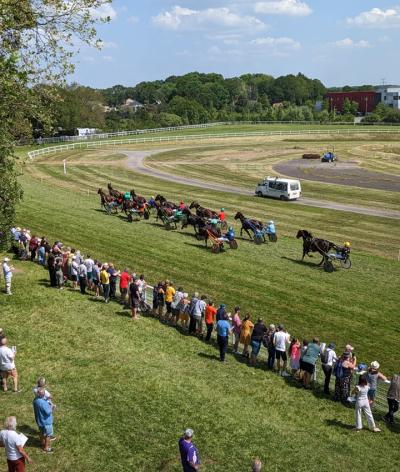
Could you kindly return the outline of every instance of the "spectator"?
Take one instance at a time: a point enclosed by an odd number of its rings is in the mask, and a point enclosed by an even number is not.
[[[180,313],[179,307],[180,303],[184,296],[183,288],[179,286],[173,298],[173,300],[171,304],[172,314],[172,326],[176,326],[179,319]]]
[[[140,295],[138,281],[138,280],[137,276],[133,277],[129,287],[130,304],[131,310],[131,318],[132,320],[136,320],[140,317],[138,317],[137,312],[140,302]]]
[[[394,414],[399,410],[400,396],[400,375],[396,374],[391,378],[390,384],[387,395],[388,409],[388,413],[383,417],[384,421],[390,424],[394,424]]]
[[[225,363],[225,357],[228,345],[229,335],[231,333],[231,329],[230,325],[228,321],[228,314],[225,314],[222,320],[217,322],[217,340],[219,348],[220,354],[220,361]]]
[[[38,396],[38,392],[39,388],[43,388],[44,390],[44,394],[43,398],[52,406],[53,410],[54,410],[55,405],[53,403],[53,398],[49,391],[46,388],[46,382],[44,377],[39,377],[37,381],[36,385],[33,389],[33,393],[35,394],[35,397]]]
[[[93,268],[95,264],[94,261],[90,255],[87,255],[87,257],[84,261],[85,267],[86,265],[87,275],[87,280],[89,289],[92,290],[94,289],[93,278]]]
[[[97,262],[94,263],[92,270],[92,279],[93,285],[95,292],[95,298],[98,298],[100,294],[100,277],[101,263]]]
[[[42,237],[38,249],[38,262],[40,265],[45,266],[46,262],[46,247],[47,241],[45,237]]]
[[[278,330],[274,334],[273,342],[275,347],[277,364],[278,370],[280,374],[285,377],[290,375],[286,371],[287,361],[286,346],[290,341],[290,334],[286,332],[282,324],[278,326]]]
[[[331,342],[321,355],[322,370],[323,370],[325,378],[324,385],[324,393],[328,395],[330,394],[329,386],[332,373],[333,367],[337,360],[337,356],[335,350],[335,345]]]
[[[157,289],[157,299],[158,315],[159,319],[163,322],[164,321],[163,314],[165,302],[165,292],[164,287],[162,282],[159,282]]]
[[[356,396],[355,411],[355,429],[357,432],[361,431],[363,427],[362,422],[362,418],[361,414],[363,411],[367,419],[368,425],[371,431],[376,432],[382,431],[376,427],[374,419],[371,410],[368,398],[368,391],[369,389],[367,379],[365,375],[362,376],[360,376],[358,384],[354,389],[352,393]]]
[[[118,278],[120,272],[115,268],[113,263],[110,263],[109,266],[108,271],[109,275],[110,291],[110,299],[115,300],[116,298],[116,290]]]
[[[172,281],[168,282],[165,291],[165,295],[166,315],[166,321],[170,321],[172,317],[172,303],[176,292]]]
[[[263,339],[265,339],[265,344],[268,351],[268,355],[267,364],[268,369],[273,370],[274,368],[276,352],[275,351],[275,347],[273,341],[274,336],[276,329],[274,324],[270,324],[267,332],[267,336]]]
[[[198,292],[195,292],[190,302],[190,304],[188,309],[190,318],[189,323],[189,334],[194,334],[196,331],[196,320],[194,316],[195,310],[196,305],[199,300],[199,296]]]
[[[262,468],[262,463],[260,459],[257,458],[253,460],[252,465],[252,472],[261,472]]]
[[[126,304],[127,295],[129,286],[129,281],[130,283],[131,275],[129,274],[129,270],[130,269],[126,268],[120,274],[120,282],[119,287],[121,299],[121,304]]]
[[[48,262],[48,269],[49,273],[50,285],[52,287],[57,287],[56,266],[56,261],[55,263],[56,258],[56,254],[52,249],[49,253],[48,259],[47,264]]]
[[[63,262],[63,258],[59,256],[57,256],[54,261],[55,267],[56,280],[57,286],[60,290],[64,288],[64,281]]]
[[[153,314],[154,316],[158,316],[158,292],[160,285],[161,287],[161,282],[157,282],[159,283],[153,286],[152,302],[153,304]]]
[[[251,336],[251,345],[252,349],[250,361],[250,365],[254,367],[256,366],[257,357],[261,348],[262,342],[264,336],[267,331],[267,328],[260,317],[257,322],[254,326]]]
[[[217,323],[220,319],[223,319],[223,317],[226,313],[226,305],[222,303],[219,307],[216,314],[216,319]]]
[[[297,338],[293,338],[289,347],[290,366],[292,375],[296,375],[298,372],[300,368],[300,363],[301,345]]]
[[[73,255],[72,258],[70,269],[70,276],[72,283],[72,287],[74,290],[77,289],[78,281],[78,266],[79,268],[78,260],[76,255]]]
[[[25,461],[31,464],[32,460],[24,449],[26,438],[16,432],[17,425],[16,416],[11,416],[5,419],[4,429],[0,431],[0,446],[5,447],[8,467],[8,472],[25,472]]]
[[[36,255],[39,244],[39,240],[37,236],[35,235],[33,235],[29,241],[29,245],[30,259],[32,262],[36,259]]]
[[[302,357],[302,368],[304,372],[303,379],[303,386],[308,389],[313,375],[314,375],[316,363],[320,354],[320,343],[319,339],[315,337],[311,343],[307,347],[306,351]]]
[[[83,260],[81,258],[81,261],[78,267],[77,272],[78,273],[80,290],[81,294],[85,294],[86,292],[86,288],[88,284],[87,273],[87,267]]]
[[[190,301],[188,297],[188,293],[185,292],[182,299],[178,305],[176,310],[179,310],[179,318],[181,321],[181,325],[183,329],[187,331],[188,330],[189,316],[189,311]]]
[[[103,296],[105,301],[105,303],[109,303],[110,291],[110,277],[108,271],[107,271],[109,267],[107,263],[104,263],[100,272],[100,280],[103,292]]]
[[[8,391],[8,386],[7,382],[9,377],[13,378],[12,379],[13,385],[13,390],[15,393],[19,393],[18,386],[18,373],[15,364],[16,349],[14,345],[11,350],[8,346],[8,342],[6,337],[1,339],[0,346],[0,371],[2,379],[3,391]]]
[[[334,400],[343,402],[341,403],[346,403],[350,395],[351,383],[354,370],[357,364],[356,356],[349,351],[345,351],[336,363],[332,373],[336,376],[335,383],[335,389]],[[349,344],[346,348],[350,348]]]
[[[12,295],[11,288],[13,272],[15,270],[13,266],[9,265],[10,259],[7,257],[5,257],[2,266],[5,283],[5,291],[6,295]]]
[[[250,316],[248,313],[244,318],[242,322],[240,339],[240,343],[243,344],[243,353],[242,351],[243,356],[247,357],[248,358],[249,356],[248,347],[250,343],[251,339],[251,334],[254,327],[254,323],[250,320]]]
[[[388,382],[387,377],[380,372],[379,373],[380,364],[376,361],[371,362],[371,363],[367,373],[367,381],[369,388],[368,393],[368,397],[371,407],[375,400],[377,387],[378,385],[378,381]]]
[[[147,300],[147,294],[146,292],[147,288],[147,284],[145,280],[144,274],[140,274],[138,281],[139,290],[141,301],[142,299],[145,303]]]
[[[242,323],[240,316],[240,307],[236,306],[234,310],[234,315],[232,319],[232,324],[234,339],[233,353],[238,353],[239,344],[240,340],[241,327]]]
[[[200,467],[200,460],[198,451],[196,447],[193,443],[193,437],[194,433],[192,429],[186,429],[183,436],[179,440],[179,449],[181,457],[181,461],[183,469],[183,472],[189,472],[198,471]]]
[[[45,399],[45,389],[41,387],[42,388],[38,388],[36,397],[33,401],[33,406],[35,418],[37,424],[39,429],[43,452],[48,453],[53,453],[50,443],[51,439],[55,439],[53,432],[53,421],[52,408],[50,404]]]
[[[2,339],[6,337],[4,332],[3,328],[0,328],[0,345],[1,347],[1,343]]]
[[[203,295],[197,302],[194,307],[193,316],[195,323],[196,329],[196,333],[197,335],[202,337],[202,322],[204,315],[206,306],[206,302],[205,301],[206,297]]]
[[[206,305],[205,312],[205,320],[207,332],[206,336],[205,341],[208,342],[210,341],[215,321],[215,319],[217,311],[214,305],[214,301],[208,301],[210,302]]]

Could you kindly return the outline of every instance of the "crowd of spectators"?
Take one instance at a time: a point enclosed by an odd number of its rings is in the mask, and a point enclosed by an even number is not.
[[[347,344],[337,356],[335,343],[324,344],[316,336],[310,340],[301,340],[290,335],[283,324],[265,324],[262,318],[253,321],[249,313],[242,315],[240,306],[235,306],[231,313],[223,302],[217,308],[214,301],[196,291],[190,296],[180,285],[176,288],[172,280],[159,281],[152,287],[148,286],[143,274],[138,275],[127,268],[120,270],[110,262],[102,262],[88,254],[84,255],[77,249],[66,246],[59,241],[51,244],[46,237],[39,238],[25,229],[13,228],[14,252],[18,259],[35,261],[49,271],[49,286],[62,291],[68,284],[71,290],[80,290],[82,295],[89,294],[96,298],[102,297],[105,303],[113,301],[130,308],[131,319],[135,321],[140,318],[139,313],[151,314],[163,323],[176,327],[188,335],[195,336],[207,343],[213,343],[215,331],[220,363],[225,363],[230,339],[232,335],[232,355],[243,356],[251,368],[260,365],[259,355],[263,346],[266,353],[265,368],[284,377],[291,377],[306,389],[313,388],[319,360],[324,376],[324,394],[330,395],[331,376],[335,376],[333,400],[355,405],[355,432],[362,429],[361,413],[365,413],[370,431],[379,432],[374,420],[371,408],[374,404],[379,381],[390,384],[387,396],[389,411],[383,418],[386,423],[394,423],[394,414],[398,411],[400,398],[400,375],[393,375],[390,381],[381,371],[379,363],[373,360],[369,366],[358,362],[352,345]],[[51,453],[50,441],[54,439],[52,427],[54,406],[51,396],[45,387],[44,380],[40,378],[35,388],[34,411],[42,442],[43,451]],[[0,366],[3,390],[8,390],[8,378],[12,379],[13,391],[18,392],[18,375],[15,365],[16,347],[9,348],[6,338],[0,328]],[[184,470],[199,470],[198,450],[192,444],[193,431],[188,429],[178,443]],[[3,267],[6,294],[11,294],[11,278],[13,269],[8,258],[4,258]],[[0,433],[0,443],[6,444],[5,435],[14,436],[6,431],[15,431],[16,419],[11,417],[6,420],[6,429]],[[16,439],[10,457],[18,456],[18,461],[30,460]],[[252,470],[261,470],[261,464],[255,460]],[[148,289],[152,290],[151,305],[147,300]]]

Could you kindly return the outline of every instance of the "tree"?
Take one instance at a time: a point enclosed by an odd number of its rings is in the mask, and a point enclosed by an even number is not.
[[[97,9],[101,6],[107,4],[109,0],[10,0],[0,0],[0,245],[4,247],[8,241],[11,227],[15,218],[15,207],[22,196],[22,190],[17,181],[16,157],[14,153],[15,137],[31,131],[31,121],[35,121],[44,124],[50,122],[50,112],[48,102],[56,97],[48,87],[40,87],[39,84],[61,84],[69,72],[73,71],[72,57],[78,41],[99,47],[95,27],[96,21],[108,21],[109,18],[99,18]]]

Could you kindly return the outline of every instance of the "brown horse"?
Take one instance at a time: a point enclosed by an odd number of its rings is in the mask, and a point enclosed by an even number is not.
[[[147,202],[145,197],[140,195],[138,195],[136,194],[134,189],[133,188],[130,192],[131,197],[133,201],[134,201],[140,206],[144,205]]]
[[[298,239],[303,238],[303,250],[302,261],[304,260],[305,254],[312,258],[311,252],[317,252],[322,255],[322,259],[318,266],[321,266],[324,261],[326,253],[331,249],[336,247],[336,245],[330,241],[318,238],[314,238],[312,234],[306,230],[298,230],[296,237]]]
[[[117,190],[112,187],[111,183],[108,183],[107,188],[108,186],[109,194],[109,195],[114,197],[117,198],[123,198],[123,194]]]
[[[202,207],[198,202],[194,201],[190,204],[189,209],[191,209],[195,208],[196,210],[196,214],[200,217],[207,219],[218,218],[218,213],[212,210]]]
[[[249,219],[245,217],[242,213],[238,211],[235,216],[234,219],[236,220],[240,220],[242,225],[240,232],[240,236],[242,237],[243,229],[249,237],[251,240],[252,238],[250,231],[253,231],[254,234],[254,227],[260,230],[260,232],[263,228],[263,225],[261,221],[253,219]]]
[[[101,206],[108,212],[110,212],[112,205],[116,201],[114,197],[105,193],[102,188],[99,188],[97,193],[100,195],[101,199]],[[117,211],[116,207],[115,206],[114,210]]]

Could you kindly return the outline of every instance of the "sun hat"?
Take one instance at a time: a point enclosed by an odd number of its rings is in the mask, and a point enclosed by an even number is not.
[[[371,361],[370,367],[375,370],[378,370],[380,366],[379,362],[375,361],[373,361],[372,363]]]
[[[11,260],[7,257],[4,257],[4,262],[8,262]]]
[[[335,344],[334,343],[330,343],[327,347],[330,349],[335,349]]]
[[[345,348],[345,351],[348,352],[352,352],[354,349],[354,347],[349,344],[347,344]]]
[[[192,438],[194,434],[194,433],[193,429],[189,428],[187,428],[184,433],[185,438]]]
[[[274,329],[275,329],[275,325],[274,324],[270,324],[269,327],[271,330]]]

